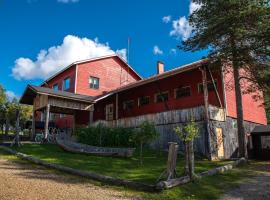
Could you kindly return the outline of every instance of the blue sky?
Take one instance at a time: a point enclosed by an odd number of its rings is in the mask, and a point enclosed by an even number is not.
[[[186,20],[192,8],[189,0],[0,0],[0,70],[1,68],[0,82],[6,89],[10,95],[20,96],[28,83],[39,85],[43,79],[54,73],[64,67],[69,63],[80,58],[90,57],[117,52],[124,56],[129,36],[131,41],[130,50],[130,58],[129,63],[142,77],[147,77],[156,73],[156,63],[158,59],[165,63],[165,71],[178,66],[192,62],[202,58],[204,52],[198,52],[194,53],[177,50],[176,45],[189,36],[190,32],[190,28]]]

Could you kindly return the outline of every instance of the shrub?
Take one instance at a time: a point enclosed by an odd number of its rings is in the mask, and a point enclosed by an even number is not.
[[[116,128],[110,128],[105,126],[101,124],[96,125],[98,126],[81,127],[77,128],[75,132],[78,140],[78,142],[95,146],[112,147],[134,147],[134,142],[132,141],[132,137],[134,132],[133,129],[129,128],[118,127]]]
[[[146,121],[144,121],[140,126],[138,130],[137,129],[134,135],[133,134],[133,139],[135,142],[140,148],[140,163],[142,166],[143,158],[143,145],[151,142],[158,137],[158,134],[155,128],[154,123]]]

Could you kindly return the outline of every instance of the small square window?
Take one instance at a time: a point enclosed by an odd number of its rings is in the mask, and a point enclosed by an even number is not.
[[[60,90],[59,89],[59,88],[58,84],[54,84],[53,86],[53,90],[56,91]]]
[[[123,104],[123,110],[131,110],[134,106],[134,100],[127,100],[129,101],[124,101]]]
[[[167,92],[161,92],[163,93],[156,94],[156,101],[157,103],[161,102],[165,102],[169,100],[168,99],[169,93]]]
[[[139,97],[138,100],[138,105],[141,106],[148,105],[150,102],[150,97],[148,96],[141,96],[143,97]]]
[[[99,78],[95,77],[92,77],[92,75],[89,79],[89,87],[93,89],[99,89]]]
[[[175,91],[175,97],[178,98],[191,96],[191,88],[188,86],[186,87],[177,88]]]
[[[70,89],[70,78],[69,77],[65,79],[64,78],[63,85],[63,90],[67,90]]]

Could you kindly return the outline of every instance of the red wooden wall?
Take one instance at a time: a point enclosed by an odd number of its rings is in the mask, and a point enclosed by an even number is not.
[[[198,84],[202,82],[202,76],[200,70],[196,69],[191,71],[186,72],[176,75],[138,87],[119,93],[119,118],[135,116],[152,113],[163,112],[169,110],[179,109],[184,108],[189,108],[204,105],[203,93],[199,93],[198,88]],[[115,109],[115,96],[102,100],[95,104],[94,120],[105,119],[105,113],[104,108],[106,104],[113,103]],[[187,97],[183,97],[178,99],[175,98],[174,90],[179,87],[183,87],[186,86],[191,86],[191,96]],[[221,75],[220,71],[213,74],[214,78],[217,82],[217,86],[218,90],[223,106],[224,106],[223,97],[223,89]],[[158,103],[155,102],[155,94],[161,91],[169,91],[169,99],[166,103],[167,107],[164,102]],[[216,95],[214,91],[209,91],[209,102],[211,105],[220,106]],[[138,106],[138,98],[142,96],[150,96],[150,103],[141,107]],[[128,110],[123,110],[123,101],[127,100],[134,100],[135,105],[132,109]],[[208,73],[208,81],[211,80]],[[115,116],[115,110],[114,113]]]
[[[74,92],[75,90],[75,78],[76,70],[76,66],[74,65],[56,76],[47,82],[47,84],[45,84],[41,85],[47,87],[51,88],[54,86],[52,85],[58,84],[59,90],[62,90],[64,78],[65,79],[69,77],[70,79],[70,89],[66,91],[75,93]]]
[[[262,93],[258,91],[257,93],[245,94],[242,95],[243,109],[244,120],[261,124],[267,124],[267,120],[265,111],[262,100],[258,100],[256,101],[252,96],[256,94],[256,95],[260,95],[262,98]],[[236,118],[237,114],[236,113],[236,100],[234,84],[233,72],[232,71],[226,72],[224,73],[225,91],[226,97],[227,115],[230,117]],[[243,79],[241,83],[242,91],[245,91],[246,87],[251,83],[249,83]]]
[[[138,75],[137,75],[122,62],[119,58],[115,56],[116,57],[109,57],[98,60],[93,61],[80,64],[77,65],[77,84],[76,93],[81,94],[92,96],[96,96],[101,95],[110,91],[126,84],[134,82],[141,79]],[[100,79],[99,82],[99,89],[93,89],[89,87],[89,77],[91,76],[96,77]]]

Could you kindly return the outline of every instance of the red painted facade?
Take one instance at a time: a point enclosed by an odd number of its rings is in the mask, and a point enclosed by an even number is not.
[[[63,83],[66,78],[70,78],[70,87],[67,91],[66,89],[65,91],[74,93],[75,91],[75,82],[76,70],[76,66],[74,65],[69,68],[65,70],[48,81],[44,82],[42,86],[52,88],[56,83],[58,86],[59,90],[63,90]]]
[[[70,77],[71,79],[69,92],[97,97],[101,95],[109,93],[121,89],[118,95],[118,118],[122,118],[142,115],[146,114],[162,112],[170,110],[189,108],[204,105],[203,93],[199,91],[199,86],[202,82],[202,74],[199,68],[194,68],[184,72],[176,72],[165,78],[154,80],[155,77],[145,84],[127,89],[123,89],[127,84],[130,86],[144,81],[125,63],[117,56],[111,56],[93,60],[77,63],[54,77],[47,82],[47,86],[52,88],[54,84],[58,83],[60,89],[62,89],[62,83],[65,78]],[[227,116],[235,118],[236,116],[235,93],[231,86],[233,82],[232,72],[222,75],[221,71],[214,71],[213,77],[217,84],[217,88],[222,107],[226,107]],[[243,104],[244,120],[261,124],[266,124],[266,116],[264,108],[261,101],[254,101],[251,94],[245,94],[243,97]],[[109,104],[113,104],[113,119],[116,119],[116,94],[113,94],[95,103],[94,108],[94,121],[106,119],[105,107]],[[75,124],[88,124],[89,120],[89,113],[80,111],[76,115]],[[175,97],[175,89],[187,86],[191,88],[191,95],[189,96],[178,98]],[[213,90],[209,92],[209,104],[220,107],[216,92]],[[90,89],[89,82],[90,75],[99,79],[99,89]],[[168,92],[168,101],[156,103],[156,95],[161,92]],[[67,119],[57,119],[56,121],[60,127],[74,122],[72,116]],[[144,96],[149,96],[149,104],[141,106],[138,105],[138,98]],[[124,109],[123,102],[133,100],[134,104],[132,108],[128,109]],[[212,81],[209,73],[207,73],[207,78],[210,83]],[[162,74],[157,76],[162,76]]]
[[[252,97],[255,95],[260,95],[262,98],[262,93],[258,91],[259,92],[248,94],[242,94],[243,112],[244,120],[247,121],[265,125],[267,124],[267,121],[265,109],[263,105],[263,101],[261,100],[256,100]],[[236,98],[234,84],[234,79],[232,70],[229,72],[224,73],[225,92],[226,104],[227,112],[227,116],[235,118],[237,117],[236,106]],[[242,92],[244,92],[247,87],[249,83],[243,79],[242,80],[241,84]]]
[[[66,78],[70,78],[70,88],[64,91],[80,94],[92,96],[98,96],[111,91],[121,86],[137,81],[141,79],[124,61],[117,56],[113,56],[109,57],[106,57],[94,60],[87,61],[73,65],[67,69],[56,75],[52,78],[46,81],[41,86],[52,88],[56,84],[58,85],[58,89],[62,91],[63,83]],[[58,127],[65,128],[71,128],[74,122],[73,116],[67,115],[60,117],[60,115],[56,115],[54,120]],[[89,113],[81,112],[76,115],[76,124],[89,124]],[[94,89],[90,88],[89,84],[89,80],[90,76],[94,77],[99,78],[99,89]]]
[[[119,57],[110,57],[106,58],[89,62],[82,63],[77,65],[77,82],[76,93],[81,94],[93,96],[98,96],[109,92],[119,87],[136,81],[142,79],[137,75],[130,69],[128,67],[123,61],[121,61]],[[89,77],[91,76],[99,78],[99,89],[93,89],[89,87]]]
[[[162,112],[170,110],[188,108],[204,105],[203,93],[199,92],[198,88],[202,81],[202,75],[200,69],[194,69],[194,70],[185,72],[157,81],[150,83],[131,89],[122,92],[118,94],[118,101],[119,113],[118,117],[121,118],[136,116],[152,113]],[[105,105],[113,103],[114,107],[114,118],[115,120],[116,107],[115,105],[116,99],[115,95],[100,101],[95,104],[95,112],[94,119],[96,120],[105,119]],[[175,97],[175,89],[181,87],[185,87],[187,86],[191,87],[191,96],[184,97],[178,98]],[[223,91],[222,80],[220,77],[220,72],[213,73],[214,78],[217,82],[217,88],[222,102],[222,106],[224,106],[223,97]],[[155,95],[161,92],[169,92],[169,97],[167,102],[163,102],[157,103],[155,100]],[[210,90],[209,95],[209,103],[212,105],[219,106],[219,102],[215,92]],[[150,101],[148,105],[140,106],[138,104],[138,98],[144,96],[150,96]],[[123,107],[123,101],[134,100],[134,105],[132,109],[124,110]],[[208,77],[208,81],[211,81],[210,77]]]

